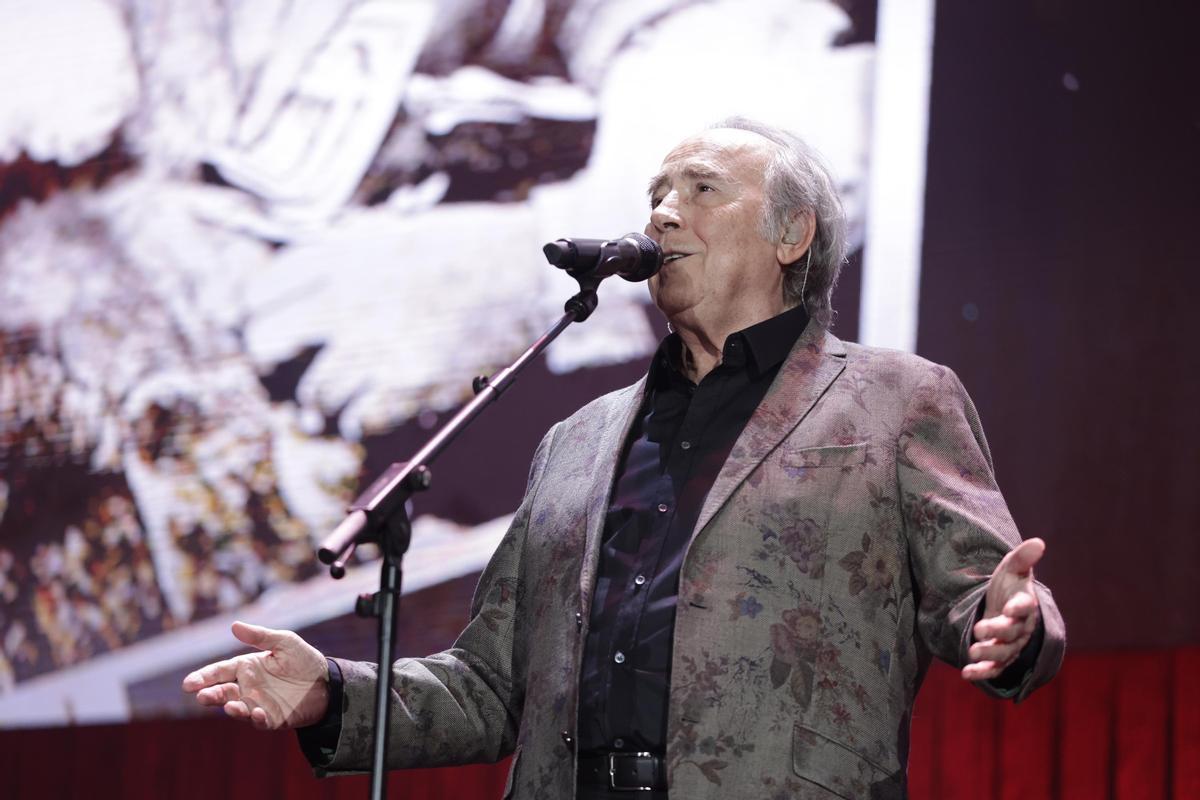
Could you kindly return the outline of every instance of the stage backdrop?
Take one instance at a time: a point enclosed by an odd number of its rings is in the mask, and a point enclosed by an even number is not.
[[[1069,627],[1068,661],[1059,680],[1021,706],[988,703],[947,669],[935,669],[914,714],[913,797],[1200,797],[1196,587],[1200,584],[1200,392],[1194,310],[1200,287],[1193,230],[1200,215],[1199,5],[1070,0],[938,4],[931,55],[923,3],[807,0],[412,1],[0,0],[0,728],[195,714],[177,689],[189,668],[234,650],[227,623],[236,616],[299,630],[328,652],[369,658],[371,625],[347,615],[353,596],[373,583],[375,563],[359,561],[340,585],[318,572],[311,549],[361,482],[412,451],[468,395],[470,376],[497,368],[552,319],[573,286],[541,261],[540,244],[563,235],[612,237],[645,224],[644,183],[674,139],[734,111],[796,128],[827,154],[848,202],[856,248],[836,297],[839,336],[910,347],[957,370],[978,403],[1003,488],[1021,529],[1050,543],[1040,576],[1052,585]],[[419,499],[417,539],[408,566],[401,648],[411,655],[446,646],[462,622],[475,576],[517,502],[530,453],[543,430],[590,398],[636,378],[661,329],[640,287],[608,281],[595,317],[566,335],[436,468],[434,489]],[[223,720],[2,732],[0,764],[16,796],[63,797],[120,785],[123,794],[349,796],[361,786],[308,778],[289,735],[263,736]],[[410,797],[485,796],[502,782],[504,766],[409,777]],[[894,340],[876,333],[899,319]]]
[[[505,365],[557,316],[575,284],[544,262],[540,245],[562,236],[609,237],[644,228],[648,215],[645,187],[665,152],[682,137],[735,112],[795,129],[823,153],[836,175],[850,217],[854,255],[838,295],[840,334],[855,338],[871,147],[876,47],[874,4],[809,0],[670,2],[351,0],[74,0],[49,4],[4,2],[0,49],[0,727],[50,725],[196,713],[177,689],[183,673],[232,650],[231,619],[301,630],[327,653],[369,655],[372,628],[346,617],[355,596],[377,581],[377,564],[366,552],[337,583],[314,561],[314,544],[339,521],[348,498],[390,462],[405,458],[470,396],[471,378]],[[449,645],[463,620],[471,589],[519,500],[532,450],[545,430],[589,399],[637,379],[663,330],[642,286],[611,280],[602,287],[599,312],[566,335],[434,469],[434,489],[416,500],[414,540],[405,571],[403,652],[421,654]]]

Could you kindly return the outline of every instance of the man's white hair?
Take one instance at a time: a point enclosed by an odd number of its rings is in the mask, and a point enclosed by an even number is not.
[[[846,225],[845,214],[831,174],[819,154],[796,135],[783,129],[740,116],[732,116],[714,124],[709,128],[745,130],[759,135],[777,145],[764,174],[765,207],[761,227],[762,235],[771,242],[780,241],[795,215],[811,211],[815,219],[815,230],[809,250],[786,268],[783,287],[784,299],[789,308],[803,303],[810,316],[826,328],[832,324],[834,314],[831,297],[846,256]]]

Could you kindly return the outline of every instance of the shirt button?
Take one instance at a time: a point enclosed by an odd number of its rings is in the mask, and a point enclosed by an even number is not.
[[[646,577],[640,574],[635,577],[634,582],[637,586],[643,586],[646,582]]]
[[[614,656],[614,661],[618,664],[623,664],[625,661],[625,656],[622,651],[617,651]]]
[[[657,508],[660,513],[665,513],[669,510],[669,506],[664,503],[663,504],[659,504]]]
[[[686,450],[690,449],[691,445],[690,441],[683,440],[680,445],[681,449]]]
[[[625,743],[623,738],[619,738],[614,739],[613,744],[614,747],[619,749],[624,747]]]

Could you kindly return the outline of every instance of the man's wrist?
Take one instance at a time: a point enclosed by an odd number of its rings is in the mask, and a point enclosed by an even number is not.
[[[321,719],[311,725],[296,729],[301,748],[305,755],[314,766],[323,766],[328,765],[336,751],[340,737],[344,698],[344,684],[341,671],[336,662],[326,657],[327,680],[325,684],[327,699],[325,711]]]

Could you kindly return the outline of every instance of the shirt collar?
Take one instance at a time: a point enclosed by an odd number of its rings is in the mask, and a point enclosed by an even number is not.
[[[771,369],[783,362],[805,329],[810,319],[802,304],[732,335],[726,343],[727,348],[730,341],[739,336],[745,340],[756,369],[761,373]]]
[[[742,365],[760,374],[777,366],[784,360],[808,324],[809,316],[801,304],[766,320],[731,334],[725,342],[722,362],[727,364]],[[682,342],[677,333],[671,333],[661,341],[650,366],[649,379],[650,386],[658,386],[674,375],[682,375]]]

